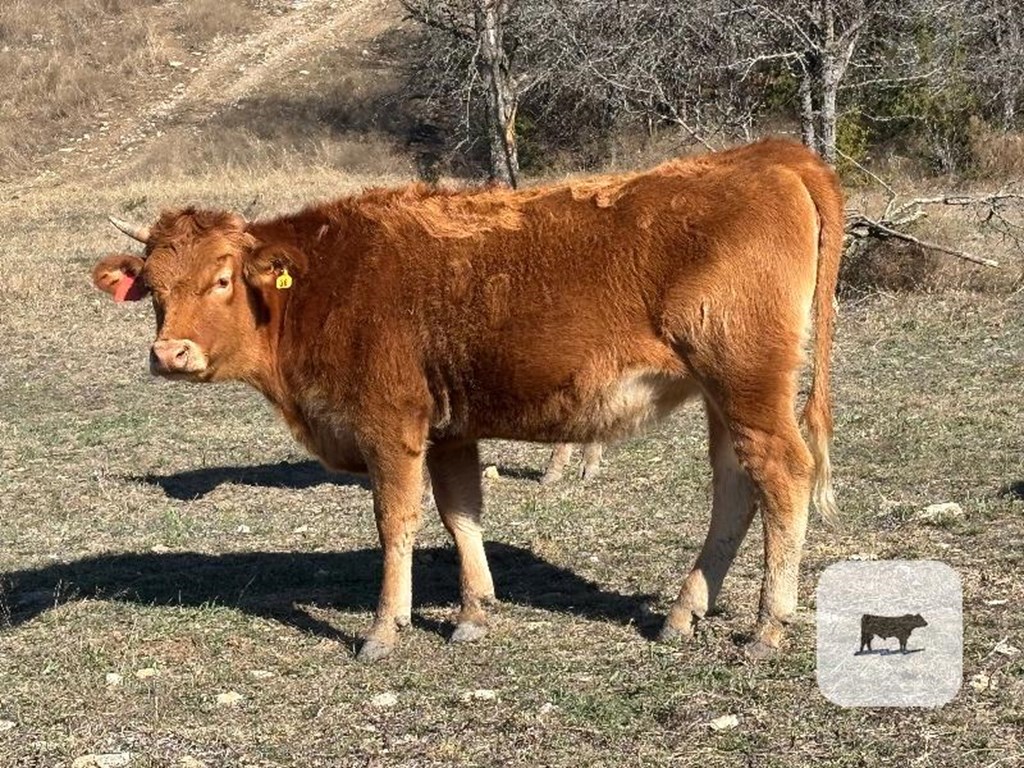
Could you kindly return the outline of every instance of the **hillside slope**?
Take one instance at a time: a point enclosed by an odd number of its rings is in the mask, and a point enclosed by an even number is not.
[[[381,41],[402,22],[395,0],[309,0],[286,2],[161,3],[76,0],[48,20],[31,21],[12,6],[0,11],[0,63],[15,73],[15,87],[4,95],[0,145],[7,145],[6,154],[0,154],[0,178],[17,188],[70,180],[80,181],[173,172],[196,172],[213,164],[258,164],[293,154],[314,162],[385,165],[402,162],[390,156],[388,131],[380,131],[381,98],[395,77]],[[206,17],[195,9],[206,5]]]

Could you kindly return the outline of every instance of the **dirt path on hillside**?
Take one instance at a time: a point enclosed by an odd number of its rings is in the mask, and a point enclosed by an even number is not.
[[[301,63],[322,51],[341,47],[357,50],[393,25],[398,15],[395,0],[295,0],[282,16],[269,16],[266,25],[212,53],[182,56],[182,61],[167,62],[170,75],[139,84],[128,98],[130,106],[108,116],[100,128],[41,159],[41,175],[20,185],[23,189],[56,184],[69,180],[100,180],[145,151],[146,144],[161,135],[168,125],[198,125],[242,100],[257,94],[266,83],[301,70]]]

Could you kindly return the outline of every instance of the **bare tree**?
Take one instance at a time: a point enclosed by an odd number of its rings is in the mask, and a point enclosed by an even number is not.
[[[516,134],[516,114],[524,80],[515,70],[516,38],[509,34],[510,21],[516,8],[517,0],[401,0],[409,16],[440,35],[441,39],[435,40],[442,58],[464,62],[457,74],[468,114],[471,110],[477,86],[482,92],[489,149],[491,178],[513,187],[518,186],[519,168]]]
[[[1018,0],[964,0],[962,17],[969,26],[965,47],[969,57],[968,67],[972,70],[975,82],[995,107],[992,112],[1007,132],[1017,126],[1019,101],[1024,91],[1024,10]]]

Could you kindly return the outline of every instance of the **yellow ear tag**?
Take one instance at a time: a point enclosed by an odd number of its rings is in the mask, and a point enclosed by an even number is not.
[[[286,267],[276,279],[276,288],[279,290],[284,290],[289,288],[292,286],[293,280]]]

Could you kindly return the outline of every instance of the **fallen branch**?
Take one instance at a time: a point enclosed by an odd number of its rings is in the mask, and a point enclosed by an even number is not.
[[[998,262],[994,260],[976,256],[967,252],[951,248],[935,243],[923,240],[907,233],[895,229],[883,222],[874,220],[860,213],[855,212],[847,215],[847,234],[855,238],[861,238],[874,237],[880,239],[896,239],[915,244],[923,248],[951,255],[971,262],[990,267],[998,267]]]
[[[896,239],[917,245],[922,248],[950,255],[977,264],[990,267],[998,267],[997,261],[972,254],[968,252],[923,239],[904,231],[905,227],[927,216],[926,206],[937,205],[980,208],[984,214],[983,224],[992,224],[1018,247],[1022,247],[1021,227],[1003,216],[1003,207],[1007,202],[1018,203],[1024,200],[1024,194],[1006,189],[983,195],[968,195],[946,194],[929,197],[920,197],[902,201],[898,193],[890,184],[849,156],[837,150],[838,154],[860,171],[886,190],[889,197],[881,216],[873,218],[859,211],[847,211],[846,233],[853,242],[867,238],[886,239]]]

